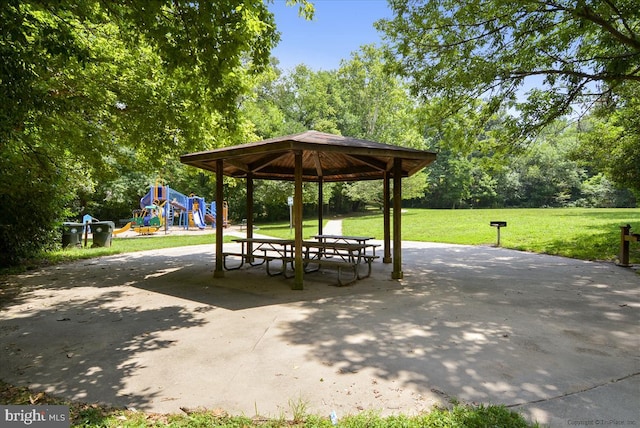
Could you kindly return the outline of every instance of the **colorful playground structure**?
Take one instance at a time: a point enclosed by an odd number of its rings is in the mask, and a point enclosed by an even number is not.
[[[156,180],[155,184],[151,186],[149,192],[140,199],[140,209],[133,210],[133,216],[127,224],[112,233],[115,235],[131,230],[143,235],[152,234],[163,228],[166,232],[170,226],[175,226],[177,220],[177,226],[187,229],[194,227],[200,229],[205,229],[209,223],[214,229],[217,224],[217,213],[215,201],[208,205],[204,198],[192,194],[187,196],[171,188],[167,185],[162,185],[160,180]],[[228,227],[228,206],[225,200],[222,209],[222,227]]]

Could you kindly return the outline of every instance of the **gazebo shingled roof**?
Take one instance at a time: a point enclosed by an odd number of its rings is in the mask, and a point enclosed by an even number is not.
[[[224,159],[224,175],[237,178],[245,178],[251,172],[254,179],[294,180],[295,172],[294,151],[302,151],[303,181],[353,181],[384,178],[384,174],[393,168],[393,159],[397,158],[401,160],[402,175],[406,177],[417,172],[435,160],[435,153],[428,152],[365,140],[312,131],[274,138],[258,142],[222,148],[204,152],[188,154],[181,157],[181,162],[210,171],[216,171],[216,159]]]
[[[261,179],[294,181],[295,270],[294,289],[302,289],[304,270],[302,264],[302,181],[319,182],[318,204],[319,234],[322,234],[322,183],[331,182],[383,179],[384,183],[384,263],[393,263],[392,279],[403,278],[401,267],[401,178],[412,175],[436,160],[436,153],[314,131],[307,131],[302,133],[273,138],[262,141],[184,155],[180,158],[183,163],[216,173],[216,205],[223,206],[223,175],[247,180],[247,237],[253,237],[253,179]],[[216,260],[214,277],[224,277],[222,253],[223,247],[222,227],[216,230]],[[390,179],[393,179],[393,258],[391,258],[390,193]]]

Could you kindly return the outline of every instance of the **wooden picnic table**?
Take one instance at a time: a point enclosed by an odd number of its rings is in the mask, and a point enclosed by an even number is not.
[[[357,236],[335,235],[330,235],[320,234],[312,237],[322,243],[348,243],[367,244],[368,241],[375,239],[374,237],[364,236]],[[378,245],[369,244],[369,248],[371,248],[375,257],[375,249]]]
[[[359,243],[365,243],[369,240],[375,239],[374,237],[364,236],[356,236],[338,235],[334,235],[320,234],[313,237],[313,238],[321,242],[337,242],[354,243],[352,242]]]
[[[263,238],[238,238],[232,240],[241,244],[241,253],[229,252],[223,253],[223,262],[225,270],[236,270],[241,268],[246,260],[252,266],[258,266],[266,263],[267,273],[272,276],[284,273],[286,261],[293,256],[293,250],[295,241],[291,239]],[[227,263],[227,257],[232,256],[240,257],[240,261],[239,265],[230,267]],[[278,259],[281,263],[281,268],[279,271],[271,272],[270,263]]]
[[[372,261],[376,258],[375,254],[369,254],[368,250],[375,251],[376,244],[366,243],[367,238],[360,242],[332,239],[321,241],[302,241],[304,271],[309,273],[318,271],[322,267],[335,267],[338,271],[338,284],[344,285],[366,277],[370,276]],[[287,264],[294,270],[294,255],[295,241],[291,239],[261,238],[240,238],[232,240],[241,244],[241,252],[225,252],[223,257],[224,269],[229,270],[241,269],[246,260],[252,267],[266,264],[267,272],[270,276],[282,274],[287,278],[293,277],[287,271]],[[233,266],[229,266],[226,258],[230,256],[240,257],[240,264]],[[366,274],[361,274],[360,267],[366,263],[368,269]],[[278,262],[280,267],[274,271],[271,264],[274,260]],[[349,277],[343,278],[343,270],[350,273]]]
[[[338,281],[339,285],[346,285],[371,275],[371,265],[376,256],[368,253],[368,249],[375,248],[375,244],[360,243],[352,242],[335,242],[303,241],[303,262],[305,272],[309,273],[318,271],[323,267],[333,267],[337,269],[338,273]],[[368,268],[366,274],[361,274],[360,267],[366,264]],[[346,271],[349,275],[344,277]]]

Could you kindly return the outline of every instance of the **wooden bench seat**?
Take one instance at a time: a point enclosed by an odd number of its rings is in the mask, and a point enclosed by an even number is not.
[[[328,242],[303,241],[302,267],[305,273],[312,273],[324,268],[336,268],[338,275],[338,284],[341,286],[350,284],[359,279],[368,278],[371,274],[373,261],[379,257],[375,255],[375,248],[379,245],[373,244],[342,242]],[[272,276],[283,274],[287,279],[294,276],[295,266],[293,252],[294,240],[283,240],[271,238],[261,239],[248,238],[234,240],[242,244],[242,252],[223,252],[223,267],[227,270],[238,270],[247,262],[252,266],[266,265],[267,275]],[[226,257],[236,257],[240,258],[239,264],[230,266]],[[366,272],[360,267],[366,264]],[[252,249],[249,244],[258,245]],[[372,255],[366,250],[373,250]],[[247,254],[245,249],[251,253]],[[273,265],[276,261],[277,267]]]
[[[364,260],[367,266],[367,274],[365,275],[361,275],[360,272],[359,268],[360,264],[358,267],[358,271],[357,273],[358,279],[368,278],[371,274],[372,268],[372,263],[374,260],[379,258],[379,256],[373,255],[364,255],[362,256],[361,256]]]
[[[223,252],[223,261],[224,269],[229,270],[238,270],[243,266],[245,261],[248,261],[251,266],[258,266],[263,264],[266,262],[268,267],[269,262],[280,258],[276,256],[254,254],[250,256],[242,253],[234,252]],[[238,257],[241,259],[240,264],[236,266],[230,267],[227,264],[227,256]],[[252,260],[260,260],[257,263]]]
[[[317,272],[324,267],[332,267],[337,269],[338,275],[338,284],[341,286],[349,285],[360,279],[366,278],[370,276],[372,269],[372,262],[380,256],[365,255],[361,256],[365,263],[359,263],[337,259],[332,259],[302,258],[305,273]],[[282,258],[283,264],[283,270],[285,278],[291,278],[295,275],[293,271],[290,272],[286,270],[286,266],[289,262],[293,266],[294,258],[290,257]],[[360,275],[360,265],[367,264],[367,271],[366,275]],[[348,271],[350,275],[344,279],[343,272]]]

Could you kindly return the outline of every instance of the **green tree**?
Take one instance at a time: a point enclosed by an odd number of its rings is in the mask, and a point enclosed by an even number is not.
[[[374,180],[370,181],[361,181],[349,183],[345,186],[345,194],[352,201],[360,203],[363,205],[370,205],[382,210],[384,205],[383,190],[383,183],[379,180]],[[420,199],[424,197],[428,174],[422,171],[408,178],[403,178],[402,183],[402,200]],[[391,191],[394,187],[390,185]]]
[[[248,118],[255,126],[254,132],[261,138],[268,138],[284,132],[293,133],[311,129],[408,147],[423,149],[426,145],[417,100],[409,94],[407,86],[400,78],[386,74],[383,51],[373,46],[364,46],[343,63],[338,70],[316,72],[301,64],[289,73],[283,73],[275,68],[275,73],[261,81],[251,97],[246,98],[243,109]],[[329,183],[324,186],[325,198],[334,213],[348,212],[364,204],[381,205],[382,183],[374,181],[353,183]],[[404,181],[403,199],[420,198],[424,193],[426,178],[426,172]]]
[[[68,211],[106,182],[117,182],[124,164],[145,171],[161,168],[166,160],[186,151],[216,147],[244,139],[247,129],[237,111],[239,96],[247,91],[256,76],[268,67],[270,50],[278,40],[274,19],[263,1],[226,0],[211,2],[175,1],[108,3],[95,0],[50,2],[9,0],[0,4],[0,50],[3,60],[0,70],[0,101],[3,107],[0,117],[0,202],[3,208],[0,218],[0,265],[14,263],[56,243],[56,225],[76,212]],[[307,1],[300,0],[303,12],[312,13]],[[103,189],[104,194],[92,197],[93,201],[106,197],[109,189]]]
[[[493,120],[495,113],[508,110],[515,113],[505,119],[500,134],[502,143],[513,147],[528,141],[556,119],[573,112],[581,114],[597,106],[604,117],[614,114],[607,121],[625,135],[624,151],[630,164],[640,165],[637,148],[640,144],[633,106],[640,93],[640,36],[636,29],[640,21],[640,11],[635,0],[582,0],[578,1],[558,0],[472,0],[461,2],[454,0],[391,0],[390,4],[396,16],[376,23],[387,37],[390,62],[394,71],[411,80],[413,91],[426,99],[438,99],[441,107],[433,112],[435,120],[447,123],[447,119],[462,113],[481,118],[473,129],[482,132],[487,121]],[[607,160],[608,176],[618,183],[638,189],[640,178],[636,168],[624,166],[624,172],[616,169],[621,163]],[[622,145],[605,139],[614,152]],[[629,114],[616,114],[616,110],[628,108]]]
[[[598,111],[580,122],[578,136],[580,144],[573,152],[575,158],[597,173],[601,173],[620,187],[627,187],[635,192],[636,198],[640,198],[640,117],[638,113],[640,109],[640,89],[626,99],[611,113]]]
[[[426,149],[426,141],[423,134],[417,101],[409,94],[406,84],[398,77],[388,74],[385,67],[383,50],[371,45],[364,45],[348,59],[342,62],[337,74],[337,81],[339,89],[340,115],[337,121],[342,134],[389,144],[420,149]],[[382,208],[383,186],[380,181],[363,181],[345,185],[344,189],[350,200]],[[407,200],[424,197],[426,184],[427,172],[422,172],[403,181],[403,199]]]
[[[627,207],[631,207],[635,206],[635,201],[630,192],[619,189],[601,173],[594,176],[587,178],[582,184],[581,198],[575,202],[575,206],[588,207],[606,208]]]
[[[386,33],[398,72],[412,78],[416,92],[428,96],[442,96],[452,102],[452,108],[461,108],[469,99],[486,98],[488,102],[485,107],[494,112],[504,102],[513,102],[530,78],[539,77],[546,89],[531,92],[527,104],[523,106],[526,123],[525,131],[533,131],[570,111],[571,104],[585,96],[601,98],[614,93],[618,86],[625,82],[640,82],[640,37],[634,29],[640,20],[640,10],[634,0],[613,0],[609,1],[587,0],[576,1],[558,0],[473,0],[461,2],[454,0],[430,1],[392,0],[390,4],[395,14],[393,19],[379,21],[376,26]]]
[[[282,75],[278,81],[275,102],[285,115],[285,120],[291,129],[307,130],[312,129],[318,130],[320,123],[328,133],[327,128],[334,128],[338,117],[341,113],[339,107],[340,103],[337,98],[335,71],[314,71],[305,65],[300,63],[292,72]]]
[[[471,196],[471,187],[473,183],[471,160],[466,156],[461,155],[459,152],[453,152],[448,149],[443,149],[438,152],[438,159],[429,167],[430,171],[428,185],[428,189],[422,203],[425,206],[433,208],[463,208],[467,207],[466,203]]]
[[[336,76],[339,89],[339,112],[338,125],[343,135],[347,135],[358,138],[363,138],[390,144],[419,149],[423,149],[427,146],[422,131],[417,100],[409,94],[408,87],[405,82],[396,76],[389,74],[385,67],[384,51],[372,45],[365,45],[351,55],[349,59],[342,62]]]

